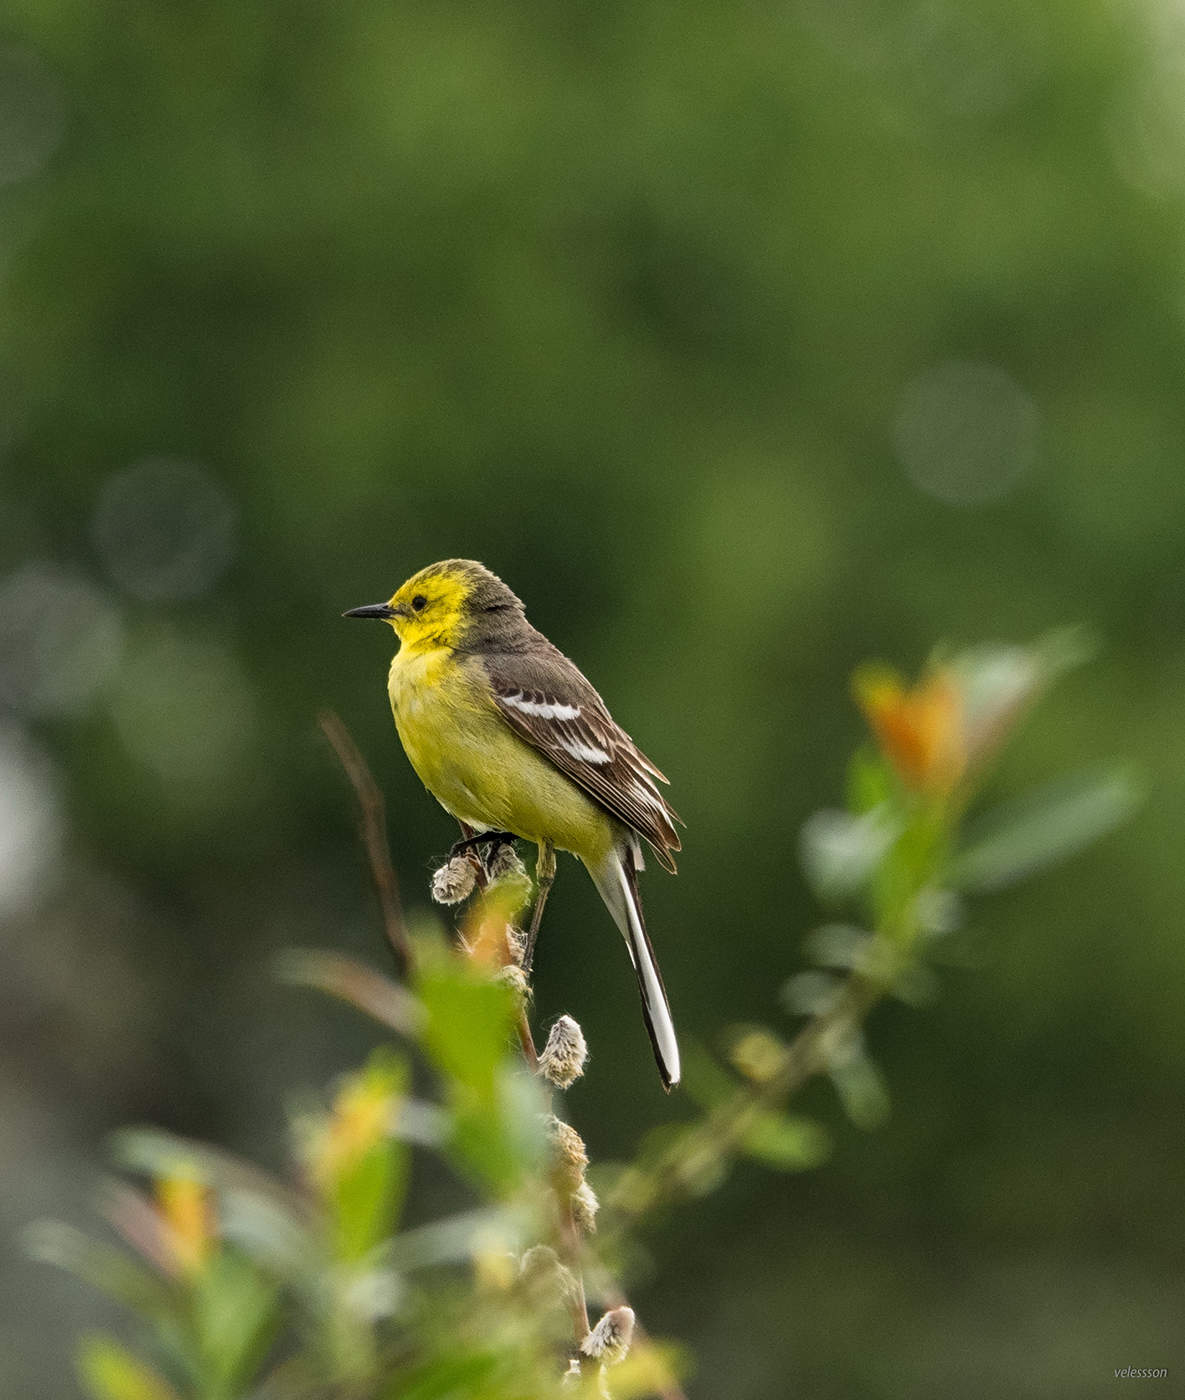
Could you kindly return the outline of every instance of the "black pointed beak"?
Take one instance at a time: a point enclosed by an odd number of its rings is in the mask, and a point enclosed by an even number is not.
[[[344,612],[342,616],[348,618],[366,618],[384,620],[389,620],[394,614],[394,610],[386,603],[378,603],[358,607]]]

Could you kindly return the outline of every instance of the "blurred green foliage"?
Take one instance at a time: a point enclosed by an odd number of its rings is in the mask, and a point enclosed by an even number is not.
[[[852,664],[867,654],[920,660],[936,635],[968,642],[1083,620],[1104,640],[1088,681],[1063,688],[992,777],[1001,802],[1094,756],[1125,754],[1153,775],[1141,820],[1064,874],[994,899],[978,977],[952,978],[924,1018],[876,1013],[895,1114],[875,1140],[841,1133],[827,1174],[737,1182],[652,1240],[664,1282],[634,1299],[658,1331],[694,1335],[704,1394],[923,1397],[1110,1393],[1114,1366],[1176,1361],[1182,1304],[1179,1107],[1185,1084],[1179,1001],[1185,880],[1176,851],[1185,817],[1182,314],[1182,31],[1166,6],[1064,0],[1025,9],[1000,0],[734,6],[416,6],[12,0],[0,36],[0,983],[4,987],[0,1220],[6,1239],[28,1219],[85,1199],[105,1131],[144,1118],[278,1161],[285,1132],[277,1097],[364,1058],[370,1040],[268,982],[269,955],[290,944],[373,945],[346,797],[312,719],[324,703],[345,714],[384,779],[400,872],[412,893],[452,835],[393,747],[376,644],[336,618],[438,556],[474,555],[502,573],[667,772],[690,830],[679,880],[648,879],[647,907],[680,1027],[708,1038],[724,1020],[765,1018],[811,914],[791,857],[802,821],[836,788],[857,723],[839,697]],[[563,867],[537,969],[539,1010],[577,1013],[597,1054],[587,1084],[598,1157],[621,1155],[667,1106],[650,1086],[621,948],[590,893]],[[0,1271],[0,1389],[58,1400],[72,1385],[56,1338],[93,1318],[90,1299],[16,1263]],[[429,1179],[412,1198],[443,1209],[453,1188]]]
[[[588,1151],[576,1129],[549,1113],[550,1084],[565,1089],[582,1076],[588,1051],[577,1023],[565,1017],[571,1053],[552,1064],[553,1025],[541,1055],[532,1042],[523,933],[513,926],[526,873],[516,858],[468,856],[472,905],[451,947],[437,934],[409,940],[402,910],[384,910],[399,926],[391,940],[411,990],[335,953],[289,953],[281,962],[286,979],[330,991],[418,1045],[437,1080],[441,1103],[410,1099],[408,1060],[382,1046],[338,1085],[331,1109],[298,1121],[298,1176],[293,1188],[221,1153],[142,1130],[122,1134],[124,1158],[155,1175],[155,1202],[118,1186],[104,1214],[143,1265],[53,1221],[27,1232],[30,1253],[74,1272],[131,1309],[159,1368],[104,1333],[84,1336],[77,1369],[92,1400],[194,1400],[434,1397],[654,1396],[682,1400],[674,1363],[641,1332],[616,1276],[656,1211],[720,1189],[737,1157],[790,1173],[820,1165],[830,1145],[819,1124],[783,1109],[813,1076],[827,1074],[856,1127],[881,1127],[888,1115],[888,1089],[864,1046],[863,1021],[884,996],[915,1003],[934,989],[928,964],[965,921],[951,881],[986,847],[994,880],[1024,875],[1074,853],[1130,816],[1138,795],[1110,779],[1079,777],[1072,798],[994,814],[990,840],[962,848],[962,821],[989,765],[1023,713],[1066,663],[1049,643],[1034,648],[985,648],[936,663],[913,688],[885,665],[860,668],[855,688],[879,748],[855,753],[846,811],[820,811],[804,826],[803,861],[821,899],[862,913],[868,929],[826,924],[807,944],[826,971],[801,973],[785,985],[786,1007],[807,1017],[791,1042],[760,1025],[731,1031],[730,1072],[697,1046],[688,1060],[690,1092],[707,1111],[697,1121],[651,1131],[638,1159],[608,1176],[608,1241],[597,1235],[601,1204],[587,1179]],[[477,1207],[407,1233],[401,1223],[411,1144],[417,1140],[476,1185]],[[357,791],[375,883],[390,881],[372,784],[339,734],[335,743]],[[414,1241],[426,1235],[438,1245],[417,1255]],[[415,1274],[412,1263],[453,1267]]]
[[[78,1373],[91,1400],[229,1400],[248,1395],[280,1400],[419,1396],[426,1400],[468,1395],[494,1400],[560,1395],[566,1352],[574,1349],[566,1299],[574,1285],[560,1260],[555,1206],[562,1161],[548,1136],[545,1086],[518,1063],[516,995],[479,960],[445,948],[438,937],[417,944],[411,996],[375,972],[337,957],[320,961],[324,985],[372,1014],[379,985],[416,1008],[414,1037],[445,1101],[439,1105],[412,1097],[406,1059],[380,1046],[359,1070],[340,1078],[329,1105],[298,1117],[292,1180],[275,1177],[228,1154],[152,1130],[128,1130],[120,1138],[123,1159],[154,1178],[152,1198],[124,1186],[111,1190],[103,1212],[125,1248],[116,1252],[61,1223],[42,1222],[26,1236],[33,1255],[71,1270],[131,1310],[135,1349],[104,1333],[87,1333],[78,1348]],[[478,1199],[470,1209],[408,1231],[401,1218],[413,1141],[477,1185]],[[622,1400],[649,1392],[657,1369],[667,1365],[649,1344],[614,1386]],[[601,1395],[600,1365],[589,1360],[577,1396]],[[573,1176],[568,1165],[568,1192],[584,1183],[583,1166]],[[317,956],[305,954],[305,972],[315,981]]]
[[[330,1108],[298,1120],[297,1178],[292,1187],[222,1153],[140,1130],[122,1135],[123,1156],[155,1174],[155,1202],[121,1185],[110,1194],[105,1216],[143,1265],[57,1222],[40,1223],[26,1235],[32,1253],[93,1283],[132,1309],[151,1361],[102,1333],[83,1337],[77,1369],[91,1400],[380,1400],[389,1396],[522,1400],[554,1396],[683,1399],[674,1361],[637,1326],[617,1275],[655,1212],[720,1189],[738,1157],[791,1173],[818,1166],[829,1153],[829,1138],[814,1120],[785,1113],[786,1104],[816,1074],[829,1076],[851,1121],[864,1130],[884,1125],[890,1104],[880,1070],[865,1049],[863,1024],[875,1004],[892,995],[912,1005],[935,984],[929,969],[964,921],[951,873],[984,869],[962,845],[962,824],[987,768],[1021,716],[1065,665],[1064,647],[983,648],[934,663],[912,688],[887,666],[861,667],[855,687],[878,746],[854,756],[848,809],[817,812],[804,828],[803,859],[822,899],[850,908],[868,928],[825,926],[808,943],[825,970],[796,975],[784,989],[788,1010],[807,1016],[791,1041],[760,1025],[733,1029],[726,1068],[697,1048],[689,1058],[692,1095],[706,1110],[698,1120],[653,1130],[635,1162],[607,1173],[604,1220],[580,1132],[550,1112],[551,1090],[581,1078],[588,1054],[578,1024],[563,1017],[571,1052],[553,1063],[554,1024],[541,1055],[534,1046],[519,913],[526,870],[506,853],[450,857],[470,864],[467,896],[448,889],[442,903],[472,902],[451,948],[438,933],[409,940],[401,910],[392,942],[409,987],[334,953],[286,955],[285,976],[342,997],[421,1049],[441,1102],[412,1100],[407,1059],[382,1046],[339,1084]],[[993,815],[987,867],[997,881],[1030,873],[1079,850],[1127,818],[1138,799],[1132,784],[1079,776],[1073,797]],[[419,1141],[476,1186],[474,1208],[407,1232],[401,1220],[412,1143]],[[335,742],[358,793],[374,880],[384,887],[389,877],[372,787],[339,733]],[[437,1247],[415,1251],[426,1234]]]

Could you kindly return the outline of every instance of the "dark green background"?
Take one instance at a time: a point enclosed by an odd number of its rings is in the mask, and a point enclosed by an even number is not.
[[[993,782],[998,794],[1111,754],[1143,761],[1151,798],[1136,823],[1072,865],[974,907],[973,967],[946,975],[935,1007],[878,1011],[869,1038],[893,1088],[894,1116],[872,1136],[847,1126],[823,1087],[808,1102],[837,1128],[833,1160],[807,1178],[740,1167],[722,1192],[655,1227],[634,1295],[650,1329],[686,1339],[699,1359],[692,1396],[941,1400],[1111,1395],[1122,1365],[1183,1368],[1182,1042],[1185,611],[1185,30],[1151,4],[847,3],[411,4],[14,0],[0,35],[0,750],[1,851],[20,848],[28,879],[0,925],[0,1227],[0,1389],[32,1400],[69,1395],[69,1334],[103,1313],[83,1288],[19,1257],[15,1233],[38,1214],[87,1219],[109,1129],[145,1118],[281,1162],[286,1102],[359,1058],[370,1032],[348,1013],[273,983],[268,957],[287,944],[347,947],[383,959],[343,783],[314,724],[323,705],[348,721],[387,789],[397,867],[413,907],[453,833],[399,755],[382,691],[389,637],[338,617],[442,555],[477,556],[504,576],[664,769],[689,830],[679,878],[646,877],[649,919],[683,1035],[710,1043],[734,1020],[778,1018],[777,993],[819,913],[797,873],[797,830],[811,810],[836,800],[860,724],[846,691],[852,665],[873,654],[916,667],[936,640],[1026,639],[1063,621],[1090,623],[1104,649],[1039,711]],[[689,1110],[660,1094],[622,945],[581,872],[565,861],[539,956],[538,1010],[579,1016],[594,1054],[570,1107],[598,1160],[628,1154],[646,1127]],[[1004,409],[938,445],[1020,473],[988,500],[939,500],[902,466],[902,414],[949,361],[1003,392]],[[191,587],[145,585],[141,552],[163,569],[190,541],[187,507],[141,493],[150,480],[187,482],[217,527]],[[159,457],[193,463],[181,477],[119,474]]]

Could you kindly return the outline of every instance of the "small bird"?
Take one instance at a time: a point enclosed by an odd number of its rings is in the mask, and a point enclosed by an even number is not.
[[[397,731],[411,764],[429,792],[460,824],[468,837],[453,849],[520,837],[538,846],[538,891],[525,953],[528,969],[544,903],[555,872],[555,849],[571,852],[583,862],[626,941],[640,989],[644,1017],[664,1087],[671,1090],[680,1080],[680,1056],[665,988],[644,923],[637,882],[645,839],[665,869],[676,870],[671,853],[680,849],[675,815],[657,785],[668,780],[612,719],[602,699],[578,668],[526,620],[522,602],[500,578],[476,561],[452,559],[433,564],[412,576],[387,602],[350,609],[343,615],[389,621],[401,642],[389,670],[388,691]]]

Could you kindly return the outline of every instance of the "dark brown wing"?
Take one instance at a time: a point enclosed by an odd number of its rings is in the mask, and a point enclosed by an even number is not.
[[[483,659],[501,713],[513,729],[612,815],[643,837],[653,848],[660,862],[671,872],[677,867],[670,853],[682,847],[674,823],[679,820],[656,784],[668,780],[615,722],[592,686],[572,662],[547,642],[526,652],[485,653]]]

